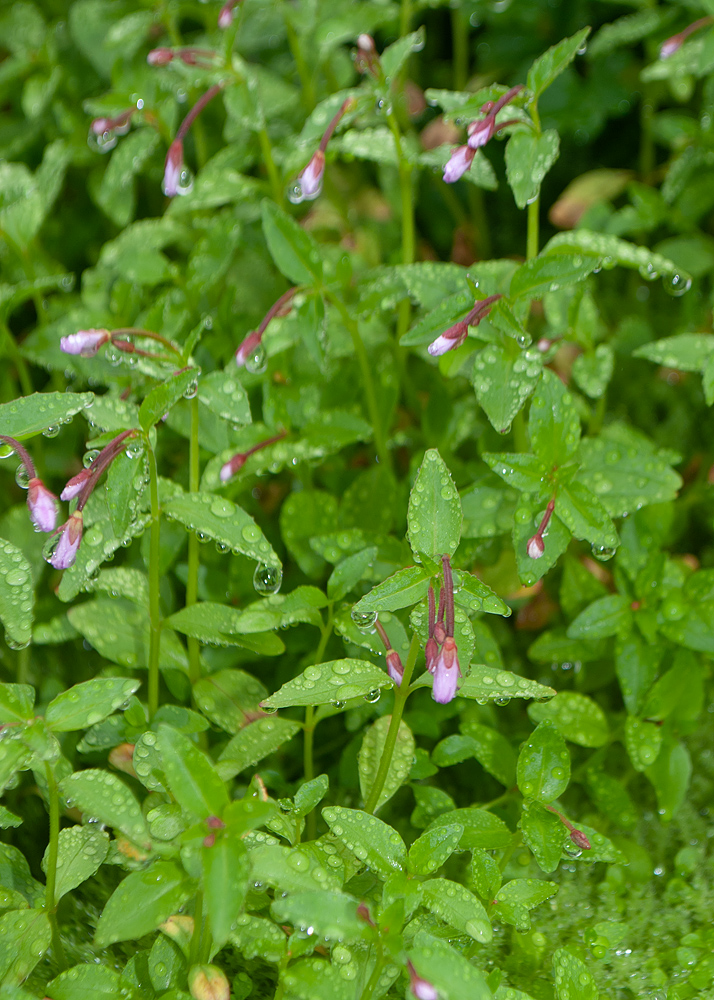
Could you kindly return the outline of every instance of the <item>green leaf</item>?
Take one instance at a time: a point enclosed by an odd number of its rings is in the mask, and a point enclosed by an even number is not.
[[[570,774],[570,758],[563,738],[551,722],[545,721],[539,724],[521,750],[517,765],[517,780],[519,789],[525,798],[548,803],[560,797],[568,786]]]
[[[529,70],[527,78],[527,87],[533,93],[535,101],[567,67],[584,48],[585,42],[590,32],[590,27],[585,27],[572,36],[557,43],[536,59]]]
[[[558,158],[560,147],[559,135],[555,129],[549,129],[540,134],[529,131],[518,131],[512,135],[506,147],[505,157],[508,182],[512,189],[517,206],[522,209],[538,197],[543,179]]]
[[[565,739],[584,747],[600,747],[609,741],[609,728],[605,714],[598,704],[589,697],[574,691],[565,691],[557,694],[555,698],[544,704],[532,704],[528,706],[528,713],[531,719],[537,723],[547,719],[552,722]]]
[[[237,376],[231,371],[211,372],[199,379],[198,394],[199,400],[218,416],[234,424],[251,424],[251,412],[247,395]]]
[[[0,426],[4,435],[20,439],[32,436],[50,427],[58,426],[68,421],[76,414],[92,406],[95,396],[90,392],[78,393],[56,392],[37,393],[0,405]]]
[[[419,601],[426,595],[431,577],[431,573],[421,566],[411,566],[399,570],[375,587],[358,602],[353,609],[353,614],[360,615],[373,612],[392,611],[411,606]]]
[[[597,639],[615,635],[627,629],[632,617],[629,598],[618,594],[613,594],[600,598],[591,604],[577,616],[568,628],[567,634],[569,638]]]
[[[97,872],[107,855],[110,843],[108,834],[90,826],[75,826],[60,830],[59,834],[57,864],[57,878],[55,886],[55,904],[59,901],[65,894],[80,885]],[[46,873],[49,850],[49,846],[45,852],[42,862],[42,868]]]
[[[176,800],[186,812],[200,819],[206,819],[212,816],[221,816],[229,800],[225,786],[208,757],[184,735],[169,725],[159,726],[158,745],[169,789]]]
[[[135,940],[153,931],[186,903],[195,891],[195,884],[176,863],[169,861],[155,861],[149,868],[129,874],[116,889],[105,906],[98,923],[94,939],[97,947],[106,947],[118,941]]]
[[[424,47],[425,41],[425,30],[422,25],[418,30],[405,35],[383,50],[380,57],[383,72],[387,80],[394,78],[412,53],[421,51]]]
[[[22,722],[32,719],[34,715],[33,709],[35,698],[35,689],[28,684],[20,684],[0,683],[0,724]]]
[[[560,250],[556,252],[547,252],[547,247],[540,255],[521,265],[514,274],[510,286],[510,295],[512,299],[526,297],[530,299],[542,297],[546,292],[554,292],[564,287],[582,281],[596,268],[598,261],[597,257]],[[530,351],[534,354],[540,352]]]
[[[360,787],[363,800],[367,800],[374,784],[381,761],[392,716],[382,716],[365,733],[358,758]],[[411,731],[405,722],[401,721],[398,730],[394,749],[386,779],[378,800],[374,808],[375,813],[388,801],[408,778],[413,762],[415,750],[415,742]]]
[[[506,603],[475,575],[462,570],[452,570],[454,585],[454,597],[456,605],[468,609],[469,613],[480,611],[492,614],[496,614],[506,617],[510,616],[511,610]]]
[[[602,397],[613,375],[615,362],[615,355],[609,344],[599,344],[595,350],[579,355],[575,360],[572,371],[573,377],[579,388],[592,399],[598,399]]]
[[[327,583],[327,595],[330,600],[335,601],[342,600],[365,576],[371,568],[377,556],[378,549],[375,545],[364,549],[347,557],[336,566]]]
[[[51,1000],[118,1000],[121,996],[121,977],[118,971],[103,965],[87,964],[74,966],[64,971],[47,985],[46,990]]]
[[[482,943],[489,943],[492,938],[491,925],[482,903],[468,889],[448,879],[432,878],[423,883],[422,899],[425,907],[460,933],[465,934]]]
[[[536,501],[532,495],[524,493],[520,497],[514,514],[512,537],[519,577],[526,586],[531,587],[548,572],[566,550],[571,540],[571,534],[556,514],[551,516],[546,533],[543,537],[544,549],[542,556],[535,560],[528,555],[528,542],[536,532],[546,511],[545,500]]]
[[[239,610],[230,606],[209,602],[200,602],[184,608],[164,620],[164,625],[184,634],[191,636],[208,645],[241,646],[264,655],[277,655],[284,651],[284,644],[279,637],[266,630],[277,628],[280,622],[280,616],[267,610],[261,613]]]
[[[121,678],[96,678],[77,684],[60,694],[51,701],[45,712],[45,722],[55,732],[68,732],[87,728],[100,722],[123,704],[140,686],[140,681]]]
[[[352,698],[363,697],[379,689],[394,685],[387,673],[368,661],[348,658],[331,661],[308,667],[301,675],[287,682],[275,693],[260,703],[262,708],[275,709],[295,706],[324,705],[343,703]]]
[[[218,836],[212,846],[202,848],[203,882],[209,926],[216,947],[220,949],[229,938],[231,930],[243,907],[249,885],[250,863],[247,849],[240,837],[233,836],[228,832]]]
[[[460,499],[449,470],[436,449],[426,451],[410,494],[407,517],[409,543],[416,558],[423,554],[436,561],[446,554],[452,556],[458,546],[461,533],[462,513]]]
[[[23,648],[28,645],[32,637],[34,590],[31,565],[21,550],[4,539],[0,537],[0,619],[5,629],[6,642],[14,648]]]
[[[594,980],[587,966],[579,958],[566,948],[558,948],[553,955],[553,974],[556,986],[556,993],[558,1000],[598,1000],[599,994]]]
[[[231,941],[242,955],[248,960],[258,958],[264,962],[278,964],[283,958],[287,948],[287,939],[284,931],[271,920],[246,914],[242,914],[238,919],[231,935]]]
[[[322,277],[322,265],[317,244],[295,221],[270,200],[266,199],[261,204],[263,230],[268,248],[278,268],[289,280],[298,285],[307,285],[320,284]]]
[[[530,348],[516,354],[495,344],[489,344],[476,355],[472,377],[477,399],[493,427],[501,434],[509,431],[513,420],[535,388],[542,371],[542,356],[540,352]]]
[[[526,453],[491,453],[485,452],[482,457],[489,467],[507,483],[514,488],[529,494],[541,494],[544,489],[544,482],[549,470],[539,457]]]
[[[666,822],[672,819],[684,801],[690,781],[692,770],[691,758],[687,749],[681,742],[669,739],[661,748],[656,760],[644,772],[654,787],[661,817]]]
[[[463,827],[459,848],[461,850],[485,849],[490,850],[506,848],[512,844],[513,836],[504,822],[498,817],[486,810],[475,807],[447,810],[432,821],[427,828],[427,833],[455,824]]]
[[[462,531],[462,538],[491,538],[496,535],[505,533],[510,530],[513,520],[513,512],[517,495],[514,490],[482,485],[480,483],[461,496],[464,521]]]
[[[395,871],[405,871],[407,867],[407,850],[399,834],[379,819],[363,811],[334,806],[322,809],[322,816],[336,838],[363,863],[382,878],[386,878]]]
[[[587,540],[603,553],[610,552],[619,545],[619,539],[613,523],[606,510],[595,495],[582,483],[575,481],[566,485],[560,485],[555,497],[555,512],[576,538]]]
[[[166,414],[170,411],[173,407],[198,380],[200,369],[188,368],[174,374],[154,388],[144,399],[139,409],[139,419],[142,429],[146,432]]]
[[[276,889],[281,893],[297,893],[319,889],[339,889],[341,884],[339,870],[323,867],[315,853],[304,847],[290,848],[271,844],[251,848],[250,857],[252,869],[251,878]]]
[[[229,780],[244,770],[253,766],[277,750],[281,745],[289,740],[300,730],[301,726],[297,721],[280,718],[260,718],[245,725],[228,743],[222,751],[216,764],[216,771],[224,781]]]
[[[51,938],[51,929],[48,915],[42,910],[9,911],[0,917],[0,987],[8,989],[19,986],[30,974],[50,946]]]
[[[100,207],[115,224],[120,227],[126,226],[134,216],[136,204],[134,177],[154,152],[159,142],[159,134],[152,128],[143,128],[130,133],[117,147],[113,152],[95,196]]]
[[[150,519],[149,514],[141,514],[131,523],[125,536],[116,536],[105,503],[104,507],[108,515],[100,517],[86,528],[73,566],[64,571],[58,593],[59,598],[66,602],[74,599],[90,582],[100,565],[125,543],[142,534]],[[98,494],[96,492],[90,499],[90,505]],[[79,605],[69,611],[80,611]]]
[[[329,789],[329,779],[326,774],[322,774],[313,779],[304,782],[296,792],[294,798],[294,811],[296,815],[303,816],[307,815],[324,797]]]
[[[536,879],[513,879],[504,885],[495,896],[496,905],[493,911],[503,922],[515,926],[518,931],[526,931],[530,929],[531,924],[529,911],[557,893],[558,889],[557,884]]]
[[[566,833],[565,828],[558,817],[539,802],[535,801],[524,802],[520,823],[524,841],[526,845],[532,852],[539,866],[546,874],[550,874],[557,869],[561,858]]]
[[[529,416],[529,435],[532,449],[545,465],[551,467],[564,465],[576,452],[580,439],[580,422],[572,397],[559,377],[552,371],[545,369],[532,401]]]
[[[559,233],[550,240],[540,255],[549,255],[554,249],[561,252],[566,248],[572,253],[580,252],[591,257],[607,266],[619,265],[642,270],[649,275],[655,273],[673,278],[677,276],[684,281],[692,279],[672,261],[646,247],[638,246],[613,235],[579,228],[575,230]]]
[[[132,842],[145,849],[150,848],[150,840],[145,820],[138,802],[130,790],[118,776],[99,769],[88,769],[68,776],[58,783],[61,795],[88,816],[124,833]]]
[[[640,720],[633,716],[628,716],[625,725],[625,742],[627,751],[634,768],[640,772],[645,771],[648,766],[654,764],[660,751],[662,740],[662,731],[661,726],[654,722]]]
[[[135,668],[145,668],[149,658],[149,621],[147,609],[122,599],[98,599],[68,608],[67,616],[70,622],[103,657],[124,667]],[[186,653],[175,634],[168,628],[162,632],[160,655],[160,669],[175,669],[185,672],[188,666]]]
[[[438,990],[439,1000],[492,1000],[492,994],[481,971],[458,950],[442,939],[420,930],[408,950],[408,954],[419,976],[425,979]]]
[[[618,779],[593,766],[587,770],[585,784],[590,797],[601,813],[620,826],[627,828],[633,826],[637,818],[637,811],[626,789]]]
[[[666,8],[649,9],[644,8],[634,13],[623,16],[610,23],[602,25],[588,46],[588,59],[593,59],[606,55],[619,48],[633,44],[647,37],[671,21],[673,11]]]
[[[226,498],[200,492],[193,492],[174,497],[162,504],[162,511],[168,518],[182,522],[188,529],[207,536],[230,549],[237,554],[242,554],[268,566],[280,567],[280,561],[260,529],[246,512]]]
[[[534,698],[539,699],[553,697],[555,693],[553,689],[510,672],[496,669],[479,664],[472,665],[471,672],[462,682],[458,693],[460,697],[472,698],[483,702],[514,698]],[[430,675],[422,674],[414,684],[415,688],[430,685]]]
[[[137,514],[137,505],[148,481],[147,459],[142,450],[135,453],[133,449],[127,449],[113,460],[107,473],[106,492],[107,505],[113,530],[117,537],[123,538]]]
[[[0,789],[4,790],[18,771],[25,769],[32,759],[32,753],[22,739],[24,732],[18,729],[17,733],[12,733],[0,742]]]
[[[258,710],[259,701],[267,696],[267,691],[260,681],[251,674],[238,670],[221,670],[201,679],[194,685],[193,692],[194,701],[201,712],[217,726],[230,733],[238,733]]]
[[[471,867],[471,875],[475,889],[481,897],[490,904],[501,885],[502,875],[499,866],[494,857],[483,849],[477,849],[472,852]]]
[[[296,930],[304,931],[307,926],[313,928],[312,933],[328,942],[338,941],[351,942],[363,940],[369,936],[368,924],[357,915],[358,901],[345,893],[337,891],[310,891],[299,893],[274,901],[271,906],[271,915],[280,924],[292,924]]]
[[[408,859],[408,868],[411,875],[430,875],[442,866],[457,849],[464,831],[462,826],[456,822],[426,832],[413,842],[409,850]]]
[[[625,637],[618,637],[615,647],[615,668],[625,704],[630,713],[637,714],[642,706],[645,696],[653,683],[657,672],[659,658],[652,655],[652,650],[635,632]]]
[[[472,754],[487,771],[506,787],[512,787],[515,782],[516,770],[516,755],[509,741],[497,730],[470,720],[465,720],[461,725],[461,732],[472,741]],[[447,741],[442,741],[434,751],[434,756],[439,746]],[[438,763],[435,755],[434,760]]]

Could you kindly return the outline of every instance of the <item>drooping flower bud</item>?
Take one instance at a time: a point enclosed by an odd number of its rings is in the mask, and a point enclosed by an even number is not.
[[[51,565],[58,569],[66,569],[74,564],[82,536],[83,518],[81,511],[75,511],[59,529],[59,541],[50,558]]]
[[[539,559],[544,555],[545,546],[542,538],[540,535],[536,534],[529,539],[527,545],[527,553],[530,558],[535,559]]]
[[[373,38],[368,33],[361,33],[357,39],[357,50],[355,54],[355,66],[358,72],[362,73],[369,72],[375,76],[380,76],[380,71],[379,58]]]
[[[105,329],[87,329],[61,338],[60,343],[61,350],[65,353],[87,357],[95,356],[101,346],[111,340],[111,332]]]
[[[183,143],[181,139],[177,138],[171,144],[167,153],[165,164],[165,169],[163,183],[163,192],[168,197],[175,197],[179,192],[181,175],[184,168],[183,155]]]
[[[582,830],[573,827],[570,831],[570,839],[576,846],[583,850],[591,850],[591,845],[589,839]]]
[[[293,202],[299,188],[300,200],[313,200],[318,197],[322,189],[325,166],[325,155],[323,151],[318,149],[296,180],[295,186],[296,192],[291,198]]]
[[[163,66],[168,64],[174,59],[175,55],[171,48],[161,47],[150,51],[147,56],[147,63],[152,66]]]
[[[404,668],[399,655],[395,650],[390,648],[386,653],[386,661],[390,678],[398,685],[400,685],[403,677]]]
[[[258,331],[253,331],[247,335],[238,348],[235,354],[236,364],[240,367],[245,365],[247,359],[253,355],[260,344],[262,337],[262,333]]]
[[[661,59],[667,59],[680,49],[683,44],[689,36],[704,27],[710,24],[714,21],[714,17],[710,16],[705,16],[692,23],[680,32],[665,40],[660,47],[659,55]]]
[[[434,700],[442,704],[449,703],[456,695],[458,679],[460,675],[460,670],[456,644],[452,636],[447,636],[437,659],[435,668],[432,695]]]
[[[439,646],[436,638],[433,636],[427,640],[425,651],[426,666],[428,671],[432,674],[434,674],[439,651]]]
[[[50,532],[55,530],[58,507],[56,496],[48,490],[39,478],[34,477],[29,480],[27,502],[31,520],[41,532]]]
[[[443,180],[447,183],[454,183],[462,177],[471,167],[475,154],[475,149],[468,145],[463,145],[454,149],[444,168]]]
[[[489,113],[486,117],[480,120],[470,123],[467,130],[468,134],[468,145],[471,149],[475,150],[484,145],[492,138],[496,127],[496,123],[494,115]]]
[[[92,474],[90,468],[85,468],[67,482],[59,497],[64,501],[68,501],[75,498],[81,491],[85,484]]]
[[[206,821],[208,828],[212,830],[221,829],[225,828],[226,824],[220,817],[212,815],[208,817]]]
[[[436,357],[444,354],[450,350],[456,349],[462,345],[466,339],[468,331],[468,324],[464,321],[459,321],[436,338],[428,347],[428,353],[432,356]]]
[[[418,975],[414,966],[409,959],[407,966],[410,978],[410,989],[416,1000],[439,1000],[439,996],[438,992],[432,983]]]
[[[222,466],[219,475],[222,482],[226,482],[232,478],[243,466],[249,456],[245,453],[238,453]]]

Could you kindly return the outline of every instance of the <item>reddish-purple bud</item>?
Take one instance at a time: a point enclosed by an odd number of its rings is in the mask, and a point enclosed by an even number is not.
[[[85,484],[92,474],[90,468],[86,468],[70,479],[66,484],[60,496],[63,501],[68,501],[76,497],[81,491]]]
[[[216,816],[209,816],[206,821],[208,828],[212,830],[221,829],[225,828],[226,825],[225,822]]]
[[[670,57],[679,50],[688,37],[702,28],[712,23],[714,19],[711,15],[699,19],[689,25],[679,33],[665,40],[660,47],[660,59],[665,59]]]
[[[439,1000],[439,996],[438,992],[432,983],[418,975],[414,966],[411,961],[408,961],[407,966],[410,978],[410,989],[416,1000]]]
[[[369,909],[365,903],[360,903],[358,907],[356,912],[358,917],[371,926],[375,926],[374,922],[371,917]]]
[[[445,704],[453,700],[456,694],[458,678],[461,677],[456,644],[453,638],[446,636],[435,666],[432,697],[439,703]]]
[[[236,362],[239,367],[245,365],[247,359],[253,355],[261,342],[262,334],[256,330],[247,335],[237,350],[235,356]]]
[[[164,66],[171,62],[175,56],[174,52],[170,48],[160,47],[150,51],[147,56],[147,63],[152,66]]]
[[[426,642],[425,652],[426,666],[428,671],[433,674],[434,673],[439,652],[439,646],[436,638],[432,637]],[[443,630],[443,626],[439,627]]]
[[[446,638],[446,630],[443,621],[439,621],[435,623],[434,632],[434,638],[440,647],[444,642]]]
[[[403,677],[404,669],[399,655],[395,650],[390,648],[386,653],[386,661],[390,678],[398,685],[400,685]]]
[[[83,518],[81,511],[75,511],[64,524],[58,529],[59,535],[59,540],[53,552],[49,561],[57,569],[66,569],[74,564],[82,536]]]
[[[462,177],[471,167],[475,154],[475,149],[468,145],[464,145],[456,148],[452,153],[444,168],[443,180],[447,183],[454,183]]]
[[[532,559],[539,559],[543,556],[545,549],[544,541],[540,534],[536,534],[529,539],[527,545],[527,554]]]
[[[58,505],[56,496],[48,490],[39,478],[34,477],[29,480],[27,502],[31,520],[38,530],[45,532],[54,531],[56,524]]]
[[[228,0],[220,10],[218,18],[218,27],[225,31],[233,22],[234,12],[233,8],[237,5],[238,0]]]
[[[163,192],[168,197],[173,197],[180,193],[180,185],[181,175],[184,169],[183,156],[183,145],[182,140],[177,138],[170,145],[165,161],[165,170],[163,182]]]
[[[226,482],[232,478],[243,466],[249,456],[245,453],[238,453],[222,466],[219,475],[222,482]]]
[[[105,329],[87,329],[61,338],[60,343],[61,350],[65,353],[87,357],[95,356],[99,347],[111,340],[111,333]]]
[[[210,848],[214,846],[216,838],[216,834],[212,832],[204,837],[203,842],[203,847]]]
[[[325,155],[323,151],[318,149],[295,181],[295,187],[290,196],[290,200],[294,203],[298,203],[304,200],[315,200],[321,192],[322,188],[325,166]]]
[[[576,846],[583,850],[590,850],[591,846],[590,841],[583,831],[576,828],[570,829],[570,839]]]
[[[433,356],[439,356],[462,345],[466,339],[469,325],[466,321],[459,321],[436,338],[428,347],[428,353]]]
[[[484,145],[491,139],[496,128],[496,122],[495,117],[489,113],[486,117],[478,121],[470,123],[468,127],[468,145],[471,149],[475,150]]]

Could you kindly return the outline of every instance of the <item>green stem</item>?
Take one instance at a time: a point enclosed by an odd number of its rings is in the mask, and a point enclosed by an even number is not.
[[[197,395],[192,398],[190,405],[189,480],[189,492],[197,492],[199,488],[199,401]],[[188,571],[185,602],[187,608],[196,603],[198,595],[198,584],[200,560],[198,538],[194,532],[190,532],[188,540]],[[188,637],[189,680],[193,686],[201,677],[200,648],[198,640],[193,637]]]
[[[313,705],[306,708],[304,727],[304,779],[309,782],[314,776],[314,734],[315,726]],[[313,662],[317,664],[322,661],[329,638],[332,633],[333,623],[333,604],[331,601],[328,606],[328,616],[323,629]],[[317,832],[317,819],[315,811],[311,810],[306,819],[306,825],[308,840],[315,840]]]
[[[380,462],[391,472],[391,456],[388,449],[377,402],[374,382],[368,356],[357,323],[350,314],[342,300],[327,289],[325,294],[338,310],[346,327],[350,333],[363,380],[367,409],[373,426],[376,449]]]
[[[296,67],[301,84],[303,103],[307,111],[311,112],[315,106],[316,100],[315,87],[312,75],[304,57],[298,36],[290,19],[290,15],[285,3],[281,1],[281,8],[285,25],[288,42]]]
[[[199,958],[201,934],[203,921],[203,892],[199,890],[197,891],[194,907],[194,926],[189,948],[189,968],[193,965],[197,964]]]
[[[304,777],[305,781],[309,781],[313,779],[314,775],[313,747],[313,740],[315,724],[314,719],[314,706],[307,706],[305,711],[304,732],[304,752],[303,756],[304,768]]]
[[[371,976],[361,996],[361,1000],[371,1000],[380,978],[384,962],[384,955],[381,934],[377,930],[377,954],[374,968]]]
[[[414,633],[410,646],[400,686],[396,689],[393,709],[381,759],[375,780],[364,807],[366,812],[374,813],[389,772],[400,725],[406,701],[410,693],[409,687],[411,678],[419,650],[419,637]]]
[[[402,228],[402,264],[409,264],[414,261],[415,253],[415,228],[412,186],[412,170],[404,154],[401,135],[398,123],[392,110],[387,115],[388,124],[392,133],[398,160],[398,166],[400,185]],[[408,329],[411,313],[411,304],[408,297],[399,302],[397,330],[397,344]]]
[[[411,21],[411,0],[402,0],[400,12],[400,36],[403,36],[409,33]]]
[[[262,153],[272,190],[273,199],[280,207],[284,207],[284,195],[283,186],[278,169],[274,160],[271,142],[265,125],[258,132],[258,136]]]
[[[527,259],[529,260],[537,256],[539,251],[539,209],[540,197],[538,196],[528,205],[527,226]]]
[[[49,810],[49,839],[46,878],[45,906],[51,926],[52,948],[54,959],[60,971],[66,969],[67,965],[56,915],[55,895],[60,823],[59,796],[55,775],[50,763],[45,761],[45,772],[48,788]]]
[[[30,669],[30,645],[18,650],[16,680],[18,684],[25,684],[29,683]]]
[[[159,596],[160,574],[160,515],[157,466],[154,450],[149,446],[148,451],[150,478],[150,497],[151,509],[149,571],[149,600],[150,640],[148,674],[148,706],[150,720],[159,708],[159,668],[161,625]]]
[[[515,415],[512,426],[516,451],[520,453],[526,453],[530,451],[523,409]]]
[[[468,79],[469,68],[468,63],[469,50],[468,45],[469,41],[468,22],[459,8],[452,8],[451,13],[452,47],[453,55],[453,85],[455,90],[459,91],[465,89]]]
[[[19,350],[12,334],[7,325],[3,323],[2,328],[5,334],[5,338],[7,354],[13,362],[16,368],[23,394],[28,395],[32,394],[33,388],[26,363]]]

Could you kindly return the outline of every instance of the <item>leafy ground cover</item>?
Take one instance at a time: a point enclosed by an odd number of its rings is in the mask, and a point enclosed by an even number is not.
[[[685,1000],[714,994],[713,711],[710,670],[714,633],[711,274],[714,267],[714,6],[712,2],[359,2],[246,0],[242,3],[18,0],[0,10],[0,486],[0,790],[0,998],[220,1000],[491,1000]]]

